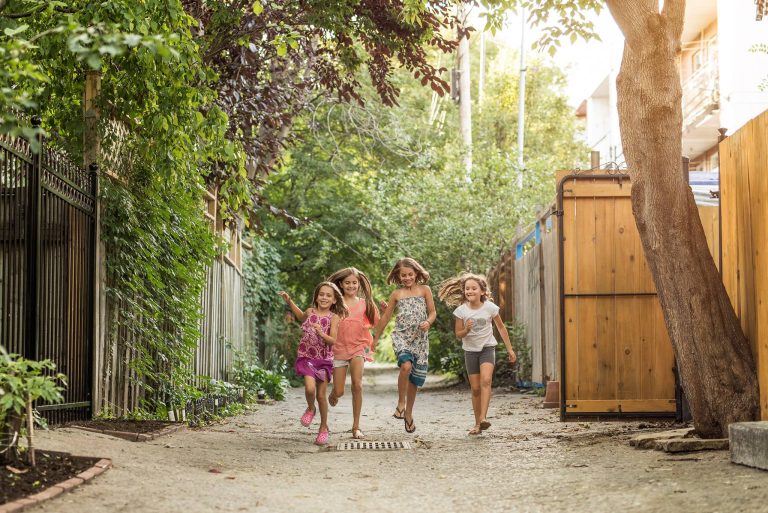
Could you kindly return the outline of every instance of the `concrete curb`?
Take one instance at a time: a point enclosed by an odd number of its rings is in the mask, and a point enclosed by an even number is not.
[[[90,468],[69,479],[48,487],[37,493],[0,505],[0,513],[14,513],[22,511],[26,508],[35,506],[45,501],[56,497],[96,477],[112,467],[112,460],[104,458],[98,461]],[[67,453],[63,453],[55,451],[40,451],[50,454],[66,454],[73,458],[78,458],[78,456],[72,456]]]
[[[72,425],[67,427],[81,430],[103,434],[135,442],[144,442],[153,440],[159,437],[174,433],[182,430],[186,428],[186,424],[180,423],[180,424],[168,426],[156,432],[144,433],[136,433],[111,430],[96,429],[84,426]]]

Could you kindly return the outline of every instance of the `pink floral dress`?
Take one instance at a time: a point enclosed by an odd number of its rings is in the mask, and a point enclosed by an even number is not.
[[[295,366],[296,373],[301,376],[309,376],[319,381],[331,382],[333,364],[333,348],[327,344],[316,332],[312,324],[321,324],[324,334],[330,334],[332,312],[320,317],[313,309],[302,324],[303,335],[299,344]]]

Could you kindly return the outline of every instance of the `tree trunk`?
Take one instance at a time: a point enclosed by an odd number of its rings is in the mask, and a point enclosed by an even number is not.
[[[608,7],[625,36],[625,47],[617,85],[621,138],[632,182],[632,207],[647,261],[653,276],[676,358],[682,385],[690,406],[696,432],[705,437],[727,437],[728,423],[755,419],[759,410],[757,382],[753,357],[709,250],[692,193],[681,171],[682,90],[677,66],[685,5],[685,0],[666,0],[660,14],[657,0],[608,0]]]

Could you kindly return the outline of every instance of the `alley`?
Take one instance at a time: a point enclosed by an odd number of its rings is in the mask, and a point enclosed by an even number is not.
[[[472,424],[468,390],[463,386],[431,386],[419,395],[415,411],[416,432],[409,436],[391,415],[395,402],[394,374],[391,370],[367,375],[362,427],[369,440],[410,441],[413,449],[396,451],[337,451],[334,444],[351,439],[351,406],[348,393],[331,413],[331,447],[323,450],[313,445],[314,431],[300,427],[298,419],[303,410],[302,389],[292,389],[286,402],[264,406],[226,422],[161,438],[149,443],[135,443],[72,429],[58,429],[41,435],[43,447],[114,459],[114,468],[91,483],[32,510],[61,513],[98,512],[284,512],[454,512],[623,512],[627,511],[764,512],[768,497],[765,472],[729,464],[727,451],[676,455],[632,449],[626,441],[637,432],[665,429],[666,425],[649,421],[560,423],[555,410],[541,409],[541,398],[496,389],[491,405],[492,427],[482,436],[470,437],[465,434]]]

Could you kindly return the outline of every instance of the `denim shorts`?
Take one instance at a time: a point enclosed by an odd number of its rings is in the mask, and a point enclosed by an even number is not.
[[[479,374],[481,364],[488,363],[495,365],[495,352],[496,346],[487,346],[479,351],[464,351],[466,371],[468,375]]]

